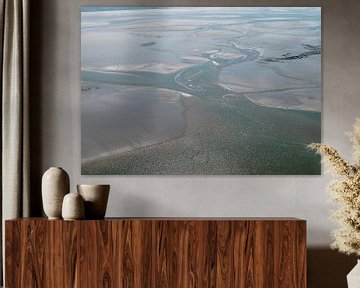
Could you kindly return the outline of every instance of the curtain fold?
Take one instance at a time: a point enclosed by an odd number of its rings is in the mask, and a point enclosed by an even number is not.
[[[29,25],[29,0],[0,0],[0,35],[1,87],[1,133],[2,137],[1,146],[1,193],[2,209],[1,214],[2,230],[2,267],[1,271],[4,271],[5,256],[4,229],[4,220],[13,218],[29,216],[29,177],[30,173],[29,168],[29,102],[28,85]]]

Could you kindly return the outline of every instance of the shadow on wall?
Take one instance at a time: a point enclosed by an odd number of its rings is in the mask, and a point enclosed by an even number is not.
[[[30,2],[30,15],[31,15],[29,47],[29,93],[30,97],[29,106],[31,118],[30,119],[30,189],[31,193],[30,202],[30,216],[42,216],[41,185],[42,169],[41,171],[42,155],[42,143],[41,139],[43,131],[42,126],[43,117],[41,100],[42,88],[42,69],[43,64],[42,59],[43,50],[45,39],[43,31],[43,17],[46,13],[44,2],[45,0]]]
[[[308,266],[307,270],[308,278],[308,288],[347,288],[346,276],[352,269],[356,264],[356,256],[351,256],[345,255],[333,250],[327,248],[323,248],[315,249],[310,248],[307,252],[307,260]]]

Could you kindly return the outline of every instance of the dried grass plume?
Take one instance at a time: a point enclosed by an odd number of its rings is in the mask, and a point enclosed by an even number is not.
[[[356,254],[360,256],[360,118],[357,118],[354,124],[352,133],[348,133],[349,137],[353,144],[353,151],[354,165],[350,164],[341,157],[337,150],[330,146],[318,143],[313,143],[308,146],[309,149],[313,150],[319,154],[323,155],[323,162],[330,168],[329,170],[336,178],[332,180],[329,186],[332,200],[338,205],[338,208],[332,216],[333,219],[342,225],[332,233],[334,241],[330,247],[346,254]]]

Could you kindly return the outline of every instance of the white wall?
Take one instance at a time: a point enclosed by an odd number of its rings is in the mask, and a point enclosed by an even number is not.
[[[107,216],[292,216],[308,220],[308,243],[309,247],[326,246],[330,243],[329,233],[334,226],[329,219],[330,210],[334,207],[330,204],[326,186],[330,178],[326,176],[228,176],[182,176],[123,176],[99,177],[80,176],[80,21],[79,2],[72,0],[44,0],[32,3],[32,41],[31,64],[32,132],[33,188],[38,189],[41,175],[49,166],[61,166],[70,173],[72,191],[80,183],[110,183],[111,187]],[[357,0],[339,1],[279,1],[231,1],[224,1],[222,5],[246,6],[244,5],[270,6],[323,6],[323,100],[322,137],[323,141],[336,147],[348,158],[350,158],[350,144],[344,136],[345,131],[349,131],[354,120],[360,113],[360,37],[358,28],[360,24],[360,4]],[[125,5],[167,5],[174,5],[174,1],[156,1],[128,2],[112,0],[101,3]],[[217,5],[216,1],[197,2],[198,6]],[[191,6],[191,1],[178,0],[176,3]],[[83,4],[95,3],[95,1],[87,0]]]

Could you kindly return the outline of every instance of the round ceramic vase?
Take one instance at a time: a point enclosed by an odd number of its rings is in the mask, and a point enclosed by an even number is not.
[[[77,185],[77,189],[78,193],[82,196],[85,202],[85,219],[103,219],[105,216],[110,189],[110,185],[94,185],[80,184],[82,185]]]
[[[59,167],[51,167],[43,174],[42,181],[42,194],[43,206],[45,213],[49,219],[61,219],[62,207],[63,199],[65,195],[69,193],[69,177],[66,171]]]
[[[62,211],[62,216],[64,220],[78,220],[83,219],[85,215],[84,208],[84,201],[81,195],[80,194],[75,192],[76,193],[70,193],[66,195],[65,196],[63,200]]]

